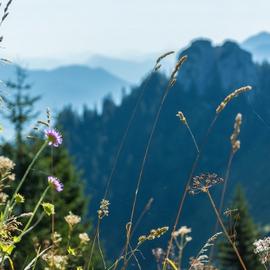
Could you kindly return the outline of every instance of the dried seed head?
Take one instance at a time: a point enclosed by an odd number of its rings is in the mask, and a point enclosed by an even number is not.
[[[268,264],[270,261],[270,237],[265,237],[264,239],[260,239],[254,242],[253,244],[255,247],[254,253],[258,255],[262,264]]]
[[[87,233],[80,233],[79,236],[79,238],[82,244],[88,243],[90,240],[90,239]]]
[[[153,254],[155,258],[157,263],[162,262],[163,260],[166,255],[165,251],[161,248],[155,248],[157,249],[152,249],[152,254]]]
[[[3,185],[3,181],[5,180],[14,181],[15,179],[15,174],[12,173],[13,168],[14,170],[15,164],[13,161],[6,157],[2,156],[0,156],[0,179]]]
[[[176,64],[176,65],[171,75],[169,82],[170,87],[171,87],[175,84],[177,79],[177,75],[180,69],[184,63],[187,59],[188,58],[187,55],[185,55],[181,57]]]
[[[76,225],[81,221],[81,217],[73,214],[72,212],[69,212],[69,216],[68,214],[65,218],[65,220],[72,229],[75,225]]]
[[[148,240],[150,241],[160,237],[164,234],[169,230],[169,227],[165,227],[167,226],[155,229],[152,229],[148,235],[143,235],[138,238],[138,244],[140,244]]]
[[[221,178],[216,175],[218,174],[212,173],[202,173],[201,175],[193,177],[192,187],[191,185],[189,188],[189,193],[193,195],[197,194],[201,192],[206,192],[210,189],[209,188],[217,184],[224,182],[225,181]]]
[[[171,51],[167,52],[163,54],[159,57],[158,58],[156,61],[156,64],[158,64],[165,58],[170,55],[175,53],[175,51]]]
[[[223,214],[228,217],[233,215],[234,214],[238,213],[238,209],[226,209]]]
[[[161,67],[162,65],[161,64],[157,64],[154,69],[156,71],[158,71]]]
[[[216,111],[217,114],[221,112],[226,106],[230,101],[242,93],[247,92],[252,90],[252,87],[250,86],[246,86],[242,87],[238,89],[237,89],[226,97],[225,98],[220,104],[217,108]]]
[[[50,127],[48,123],[47,122],[42,120],[38,120],[37,123],[37,124],[47,126],[45,127]]]
[[[178,111],[179,112],[175,115],[178,117],[179,117],[180,121],[184,124],[186,125],[187,123],[186,119],[183,113],[184,112]]]
[[[170,55],[176,52],[172,51],[168,51],[170,52],[167,52],[163,54],[159,57],[158,58],[156,61],[156,62],[154,70],[156,71],[160,69],[162,65],[161,64],[160,62],[165,58]]]
[[[46,109],[47,121],[47,122],[50,127],[51,121],[51,115],[50,108],[48,108]]]
[[[61,243],[62,239],[61,233],[60,235],[58,232],[54,232],[51,236],[52,243],[57,246]]]
[[[180,236],[184,236],[190,233],[191,233],[191,228],[189,228],[186,226],[181,226],[183,227],[179,227],[181,228],[177,230],[172,233],[172,236],[176,238]]]
[[[110,204],[108,200],[102,199],[102,201],[101,201],[99,210],[97,212],[98,214],[98,218],[100,219],[104,219],[102,218],[109,215],[109,206]]]
[[[240,129],[242,122],[242,115],[239,113],[238,113],[235,119],[234,128],[233,134],[231,136],[230,141],[231,139],[232,150],[234,153],[238,151],[240,148],[240,141],[238,139],[240,133]]]

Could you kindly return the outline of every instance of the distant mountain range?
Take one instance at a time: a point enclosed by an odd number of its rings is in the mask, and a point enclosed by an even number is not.
[[[116,76],[101,68],[92,68],[80,65],[72,65],[68,66],[65,66],[50,70],[27,70],[28,77],[28,81],[33,84],[32,95],[42,95],[42,98],[38,108],[49,107],[59,110],[64,106],[71,103],[76,109],[80,109],[84,105],[92,107],[96,105],[100,107],[101,101],[106,95],[110,95],[117,101],[121,100],[122,90],[125,87],[129,87],[130,83]],[[15,79],[15,66],[9,65],[1,65],[0,69],[1,79],[3,81]]]
[[[101,107],[102,99],[107,95],[111,95],[116,102],[121,100],[123,87],[129,91],[131,85],[139,84],[147,75],[153,66],[159,54],[155,53],[150,55],[138,56],[136,60],[119,59],[100,55],[95,55],[89,58],[85,54],[80,56],[79,59],[83,64],[67,64],[56,68],[48,69],[28,69],[29,81],[33,83],[33,94],[42,95],[42,99],[39,103],[39,108],[50,107],[59,111],[64,106],[70,104],[77,109],[81,109],[84,104],[93,108],[94,106]],[[266,32],[262,32],[247,39],[240,45],[244,50],[248,51],[252,54],[253,60],[260,62],[266,60],[270,60],[270,34]],[[206,86],[205,81],[210,76],[205,69],[199,70],[200,66],[194,68],[192,75],[188,73],[185,80],[187,84],[196,82],[202,88]],[[193,49],[197,48],[199,50],[205,47],[205,49],[202,61],[210,63],[216,57],[218,57],[218,51],[214,55],[210,55],[211,51],[209,48],[210,41],[206,40],[200,40],[198,48],[196,40],[192,44]],[[14,79],[15,67],[11,65],[0,65],[1,80]],[[172,56],[163,63],[163,70],[168,71],[175,61],[175,56]],[[250,80],[254,80],[254,66],[250,63],[249,67],[245,66],[250,75],[246,77]],[[227,43],[223,46],[231,46],[232,51],[237,46],[232,43]],[[230,60],[235,66],[239,65],[244,66],[240,63],[231,58]],[[229,63],[224,62],[224,66],[217,68],[225,68],[230,67]],[[225,77],[221,79],[227,83],[230,79]],[[238,73],[238,76],[243,77],[243,74]],[[48,63],[54,61],[47,59]],[[71,59],[77,59],[73,55]],[[232,78],[236,79],[235,74]],[[197,68],[196,75],[194,72]]]
[[[252,53],[253,57],[254,60],[257,61],[261,62],[264,61],[270,61],[270,33],[266,32],[261,32],[245,40],[241,45],[241,47],[248,51]]]
[[[96,68],[100,68],[101,67],[108,71],[116,76],[120,76],[131,82],[135,83],[139,83],[140,81],[147,72],[152,69],[155,62],[154,62],[156,57],[154,56],[145,59],[140,61],[140,60],[136,61],[132,60],[119,59],[100,55],[96,55],[92,57],[91,57],[85,64],[91,67]]]

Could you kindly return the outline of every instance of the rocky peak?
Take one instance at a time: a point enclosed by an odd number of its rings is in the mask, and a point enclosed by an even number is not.
[[[257,78],[257,71],[256,66],[252,61],[252,57],[250,53],[240,48],[238,44],[231,41],[226,41],[222,46],[215,46],[208,40],[196,40],[186,49],[180,53],[180,56],[187,54],[188,56],[188,61],[187,61],[179,74],[179,81],[186,91],[192,89],[197,91],[201,94],[205,93],[211,84],[212,86],[216,80],[225,92],[230,91],[234,88],[249,84],[253,85],[256,84]]]

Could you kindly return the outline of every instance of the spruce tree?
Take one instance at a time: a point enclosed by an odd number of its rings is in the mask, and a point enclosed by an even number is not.
[[[35,104],[40,98],[40,96],[35,96],[33,97],[28,93],[31,88],[31,84],[27,80],[28,76],[26,70],[17,65],[16,70],[16,78],[14,81],[10,80],[6,82],[7,90],[8,88],[9,95],[3,97],[5,104],[9,108],[1,113],[10,121],[10,123],[14,125],[14,129],[16,133],[16,145],[18,150],[22,149],[21,148],[22,142],[23,130],[26,124],[37,117],[38,113],[35,110]]]
[[[230,206],[230,210],[227,211],[228,215],[227,230],[230,234],[232,239],[235,243],[239,252],[242,257],[247,269],[258,270],[262,270],[263,268],[257,257],[254,253],[254,248],[253,244],[256,239],[258,239],[258,229],[253,220],[249,212],[247,200],[241,187],[239,185],[236,190],[235,194]],[[235,270],[243,270],[230,244],[225,240],[219,244],[219,249],[218,258],[220,262],[221,269],[228,270],[228,269]]]

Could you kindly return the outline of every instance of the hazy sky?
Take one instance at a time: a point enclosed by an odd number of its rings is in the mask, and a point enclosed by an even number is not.
[[[270,30],[270,19],[269,15],[270,5],[270,0],[228,0],[224,1],[216,0],[96,0],[14,0],[9,16],[2,29],[5,39],[4,45],[6,54],[24,58],[34,57],[45,58],[66,57],[79,54],[97,53],[116,56],[124,56],[145,53],[157,52],[168,49],[177,49],[187,45],[190,40],[197,37],[209,37],[218,43],[227,38],[235,39],[241,41],[250,35],[263,30]]]

